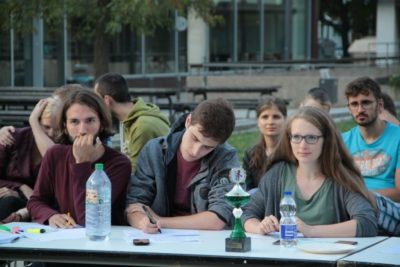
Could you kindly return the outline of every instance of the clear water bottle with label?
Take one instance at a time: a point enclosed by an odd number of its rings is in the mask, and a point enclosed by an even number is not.
[[[99,241],[107,239],[111,230],[111,183],[108,177],[104,171],[102,163],[95,163],[95,170],[88,179],[86,185],[86,207],[85,220],[86,236],[93,241]]]
[[[281,216],[280,223],[280,242],[281,246],[286,247],[291,247],[296,245],[297,229],[295,217],[296,211],[296,204],[292,196],[292,192],[284,192],[284,195],[280,203],[280,212]]]

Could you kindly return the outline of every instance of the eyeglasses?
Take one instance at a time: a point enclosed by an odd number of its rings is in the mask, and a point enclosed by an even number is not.
[[[321,138],[324,136],[320,135],[321,136],[315,135],[304,135],[306,136],[298,135],[289,135],[289,137],[292,143],[299,144],[301,143],[303,139],[304,139],[307,144],[316,144],[318,142],[319,138]]]
[[[352,110],[357,110],[360,106],[364,109],[370,109],[373,105],[376,102],[374,101],[369,100],[365,100],[358,103],[359,102],[354,102],[348,103],[348,107]]]

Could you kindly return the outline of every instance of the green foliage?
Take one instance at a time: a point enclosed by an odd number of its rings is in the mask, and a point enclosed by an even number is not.
[[[375,34],[376,12],[377,0],[353,0],[349,1],[337,0],[326,0],[324,1],[319,1],[319,18],[321,23],[332,27],[335,31],[341,35],[343,53],[344,57],[348,57],[349,55],[347,50],[349,45],[349,32],[354,37],[350,39],[356,39],[361,37]]]
[[[24,34],[34,31],[32,24],[32,19],[41,17],[50,28],[58,26],[66,15],[69,21],[73,20],[78,23],[79,31],[84,32],[80,35],[94,35],[93,30],[99,22],[104,22],[106,26],[105,31],[108,35],[113,35],[121,32],[124,25],[136,30],[141,33],[153,33],[155,29],[160,27],[172,30],[174,26],[175,12],[182,16],[187,16],[188,10],[192,9],[209,24],[212,25],[221,20],[220,16],[215,15],[214,8],[214,4],[212,0],[198,0],[194,1],[190,0],[66,0],[62,1],[58,0],[0,0],[0,20],[1,30],[6,31],[13,28],[15,32]]]
[[[392,75],[389,80],[389,85],[393,86],[395,89],[400,90],[400,75]]]
[[[32,20],[38,17],[42,18],[47,25],[53,26],[60,22],[63,17],[63,11],[64,9],[63,2],[58,0],[28,0],[30,1],[22,0],[0,0],[0,30],[6,31],[12,28],[16,33],[23,34],[31,33],[35,30],[32,24]]]
[[[232,134],[232,136],[228,139],[228,143],[234,147],[237,151],[237,157],[238,155],[239,162],[242,162],[244,155],[245,151],[252,147],[253,146],[257,143],[260,137],[259,136],[258,130],[255,129],[255,130],[247,132],[240,132]],[[344,132],[347,131],[356,125],[354,121],[352,120],[347,120],[349,121],[344,121],[336,123],[337,130],[340,132]]]
[[[74,27],[72,39],[77,40],[83,40],[94,39],[94,73],[96,77],[108,71],[109,53],[109,42],[113,36],[121,32],[124,27],[128,27],[139,33],[152,34],[158,28],[174,30],[176,12],[182,16],[186,16],[188,11],[192,10],[211,26],[223,18],[214,14],[214,0],[0,0],[0,31],[7,31],[12,28],[16,34],[27,34],[34,31],[32,20],[36,18],[42,18],[46,24],[46,29],[53,32],[62,30],[61,23],[65,16],[70,25]]]

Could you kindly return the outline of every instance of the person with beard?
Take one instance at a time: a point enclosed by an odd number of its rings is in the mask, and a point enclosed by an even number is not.
[[[348,102],[348,107],[354,121],[359,125],[342,134],[344,142],[359,168],[364,179],[366,186],[372,193],[375,199],[378,212],[378,225],[380,230],[380,234],[400,236],[400,128],[387,121],[382,120],[379,116],[383,109],[382,93],[379,85],[372,79],[368,77],[363,77],[355,80],[348,84],[345,91]]]
[[[348,107],[354,121],[359,125],[342,134],[343,139],[348,149],[352,155],[362,174],[365,182],[368,189],[374,191],[395,201],[400,203],[400,128],[379,118],[380,113],[383,108],[383,103],[380,86],[372,79],[367,77],[363,77],[355,80],[348,84],[345,92],[348,102]]]
[[[104,145],[102,141],[112,135],[112,127],[110,114],[106,111],[103,101],[93,91],[81,89],[67,95],[61,108],[57,123],[59,131],[56,137],[57,144],[48,149],[43,159],[33,193],[27,205],[33,221],[57,228],[70,228],[78,224],[85,225],[85,194],[86,182],[93,171],[95,163],[103,163],[107,174],[112,184],[112,225],[125,225],[124,214],[126,191],[131,171],[131,164],[127,157],[115,150]]]

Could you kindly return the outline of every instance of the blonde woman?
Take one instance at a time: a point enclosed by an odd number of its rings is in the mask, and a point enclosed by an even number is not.
[[[34,137],[33,131],[31,127],[25,127],[23,128],[14,128],[11,134],[13,141],[11,145],[0,145],[0,221],[5,222],[27,220],[29,216],[25,206],[32,193],[43,155],[40,150]],[[38,121],[42,130],[46,135],[49,140],[53,140],[55,133],[55,123],[54,119],[56,110],[58,107],[58,101],[53,96],[44,100],[39,101],[32,112],[38,116]]]

